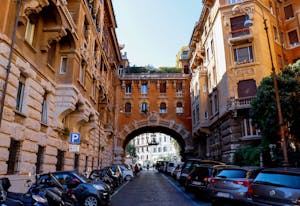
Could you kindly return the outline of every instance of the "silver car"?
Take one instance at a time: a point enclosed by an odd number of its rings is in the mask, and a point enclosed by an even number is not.
[[[248,189],[248,195],[250,196],[249,201],[250,205],[267,206],[277,206],[296,205],[300,205],[300,168],[269,168],[271,169],[266,169],[260,172],[254,180]]]
[[[208,187],[208,191],[210,198],[211,196],[213,206],[218,205],[224,205],[224,203],[236,203],[245,202],[247,199],[248,186],[250,185],[253,180],[261,170],[263,168],[255,167],[245,167],[233,166],[228,168],[224,168],[220,173],[210,180]]]

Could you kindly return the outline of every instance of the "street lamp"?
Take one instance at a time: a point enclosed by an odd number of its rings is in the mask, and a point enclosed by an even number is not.
[[[263,9],[259,6],[261,10],[262,13],[257,12],[258,15],[262,17],[264,25],[264,29],[266,33],[267,40],[270,58],[271,62],[272,70],[272,74],[274,86],[276,101],[278,115],[280,130],[281,139],[281,143],[283,154],[284,159],[283,166],[287,166],[289,165],[286,145],[285,131],[283,121],[282,111],[281,109],[280,98],[279,93],[277,80],[276,73],[273,61],[272,52],[271,50],[269,36],[268,31],[267,20],[264,16],[264,14]],[[246,27],[250,27],[253,25],[253,21],[249,18],[249,14],[254,12],[256,10],[254,10],[249,7],[242,7],[240,4],[236,5],[232,8],[232,12],[234,13],[238,11],[242,11],[242,12],[246,13],[244,25]]]

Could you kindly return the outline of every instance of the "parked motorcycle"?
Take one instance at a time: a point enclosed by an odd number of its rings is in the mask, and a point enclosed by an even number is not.
[[[8,205],[10,204],[15,206],[19,205],[26,206],[48,206],[48,202],[45,196],[46,194],[44,190],[36,188],[33,189],[28,191],[27,193],[17,193],[9,191],[7,190],[10,188],[11,184],[8,178],[3,178],[1,179],[3,190],[5,191],[6,195],[6,203],[4,204]],[[7,203],[8,201],[9,203],[9,204]],[[28,183],[30,182],[29,180]]]

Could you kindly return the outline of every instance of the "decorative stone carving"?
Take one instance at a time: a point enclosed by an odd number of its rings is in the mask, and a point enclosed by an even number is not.
[[[31,14],[38,14],[42,9],[44,7],[49,5],[49,1],[47,0],[23,0],[21,10],[21,16],[29,16]]]

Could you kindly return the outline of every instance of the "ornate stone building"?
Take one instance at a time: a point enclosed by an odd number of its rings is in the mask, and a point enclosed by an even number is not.
[[[0,175],[21,175],[36,172],[77,169],[81,172],[94,168],[111,164],[113,160],[113,152],[115,125],[114,112],[115,96],[114,89],[117,76],[117,70],[122,61],[119,47],[115,32],[116,23],[111,0],[36,0],[16,1],[6,0],[1,2],[0,43],[0,92],[1,96],[0,155]],[[81,133],[80,150],[73,152],[69,151],[70,139],[70,133]]]
[[[202,13],[194,29],[190,42],[190,70],[192,71],[191,90],[192,114],[192,130],[195,149],[199,156],[221,160],[227,162],[231,162],[235,149],[242,145],[259,143],[261,137],[258,129],[253,125],[249,116],[250,100],[256,96],[257,88],[263,77],[270,75],[272,66],[264,23],[264,18],[266,22],[274,65],[277,73],[286,64],[294,62],[300,58],[299,29],[299,1],[295,0],[282,1],[272,0],[204,0]],[[253,24],[249,28],[244,25],[246,20],[251,20]]]

